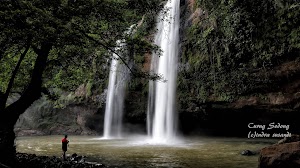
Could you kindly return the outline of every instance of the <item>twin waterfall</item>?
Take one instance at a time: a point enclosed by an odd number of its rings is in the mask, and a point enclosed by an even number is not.
[[[180,0],[168,0],[164,8],[164,12],[160,12],[157,28],[157,32],[155,38],[155,44],[159,46],[162,51],[159,56],[153,52],[151,63],[151,71],[162,76],[163,80],[153,81],[149,81],[149,95],[147,115],[147,130],[152,142],[157,143],[163,143],[174,139],[176,135],[177,115],[175,106],[177,71],[179,34]],[[118,61],[113,59],[111,65],[111,69],[109,79],[108,93],[107,95],[104,128],[104,138],[109,138],[121,135],[122,121],[121,121],[123,114],[124,91],[125,89],[124,85],[118,86],[119,85],[117,68],[119,65]]]

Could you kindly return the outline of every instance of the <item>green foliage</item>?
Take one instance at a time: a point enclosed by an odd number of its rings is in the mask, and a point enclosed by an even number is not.
[[[87,92],[86,97],[88,97],[92,95],[92,86],[93,84],[89,81],[86,85]]]
[[[221,101],[231,101],[241,95],[250,93],[254,90],[269,86],[272,80],[257,75],[256,70],[267,70],[292,57],[299,57],[299,47],[300,43],[299,39],[300,11],[300,5],[298,1],[289,0],[285,1],[279,0],[275,1],[267,0],[256,0],[252,1],[242,0],[232,0],[228,1],[222,0],[197,0],[195,9],[201,7],[200,21],[194,21],[190,27],[184,32],[187,36],[182,48],[182,62],[185,66],[181,70],[179,74],[179,80],[180,94],[189,93],[190,90],[198,90],[200,91],[191,93],[191,99],[197,99],[200,103],[209,99]],[[181,88],[182,82],[188,80],[192,80],[183,88]]]
[[[10,79],[10,77],[19,59],[19,56],[22,51],[12,51],[3,58],[0,63],[0,80],[0,92],[5,92],[7,88],[8,83]],[[27,84],[28,83],[30,78],[30,74],[27,72],[31,72],[33,70],[34,62],[36,58],[35,53],[34,55],[33,51],[29,51],[27,55],[22,62],[20,68],[19,72],[16,77],[14,84],[15,84],[14,90],[11,91],[14,92],[20,92],[23,90],[23,86]]]
[[[47,88],[56,88],[63,89],[67,91],[74,91],[80,84],[92,81],[93,85],[90,89],[97,88],[95,92],[101,93],[106,85],[108,70],[108,61],[110,57],[110,51],[113,50],[116,44],[116,40],[124,38],[124,31],[131,25],[141,20],[143,15],[148,14],[146,17],[150,19],[149,14],[160,9],[158,0],[143,1],[129,0],[78,0],[74,1],[60,0],[51,1],[29,0],[12,1],[8,0],[0,3],[0,17],[1,21],[0,26],[1,33],[0,40],[0,92],[5,92],[13,70],[16,65],[20,54],[24,49],[26,45],[30,44],[30,49],[22,63],[13,86],[12,91],[22,92],[27,88],[36,60],[39,50],[44,46],[51,46],[50,54],[45,56],[48,58],[46,69],[43,75],[43,86]],[[141,38],[144,32],[139,30],[128,45],[134,49],[135,54],[134,58],[139,59],[138,63],[143,61],[140,56],[151,49],[151,45]],[[150,25],[144,24],[143,29],[149,29]],[[95,91],[91,90],[89,94]]]
[[[64,109],[65,108],[69,105],[74,103],[76,102],[76,98],[75,100],[76,96],[73,94],[71,93],[67,95],[61,95],[59,99],[56,102],[55,100],[55,104],[54,108]]]

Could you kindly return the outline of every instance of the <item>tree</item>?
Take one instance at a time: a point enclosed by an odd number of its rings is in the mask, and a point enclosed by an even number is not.
[[[0,71],[0,75],[5,76],[0,80],[8,79],[0,82],[4,86],[0,87],[0,148],[2,152],[0,154],[0,163],[14,168],[14,159],[16,151],[14,144],[15,135],[13,130],[15,124],[19,117],[35,100],[39,99],[44,90],[43,85],[43,76],[45,69],[52,65],[49,62],[49,57],[56,54],[56,51],[63,51],[60,59],[67,59],[65,51],[70,50],[77,47],[86,50],[95,50],[100,48],[114,52],[115,42],[118,39],[125,38],[123,33],[131,24],[136,23],[140,19],[142,15],[150,11],[159,10],[158,4],[158,0],[141,1],[131,0],[50,0],[6,0],[1,2],[0,7],[0,30],[1,34],[0,41],[0,64],[6,65],[7,61],[16,60],[14,67],[8,66],[4,70],[10,72],[3,75],[4,71]],[[33,66],[29,71],[30,75],[22,84],[19,89],[21,97],[13,103],[8,105],[7,100],[15,85],[15,81],[18,77],[22,64],[27,57],[31,59]],[[84,55],[79,55],[77,59],[85,59]],[[143,75],[140,72],[136,75]]]

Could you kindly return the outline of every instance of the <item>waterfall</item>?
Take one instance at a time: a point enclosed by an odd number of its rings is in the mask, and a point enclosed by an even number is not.
[[[109,80],[106,99],[105,115],[104,120],[104,129],[103,138],[107,139],[114,138],[120,138],[122,135],[122,122],[123,116],[124,100],[126,85],[129,80],[130,76],[129,68],[124,65],[120,63],[117,53],[122,56],[125,55],[119,51],[124,50],[125,44],[125,40],[117,40],[116,45],[115,52],[112,57],[109,76]],[[133,30],[136,25],[132,25],[124,34],[129,35],[133,32]]]
[[[180,0],[168,0],[164,8],[167,12],[161,12],[159,18],[164,18],[158,21],[157,28],[157,32],[155,38],[155,44],[159,46],[162,51],[161,55],[153,53],[152,57],[151,66],[151,70],[155,73],[162,75],[165,81],[150,81],[149,86],[149,94],[147,118],[147,124],[148,134],[154,142],[160,143],[169,141],[175,138],[176,134],[177,118],[175,104],[176,106],[176,89],[177,69],[179,41],[180,4]]]
[[[129,73],[126,69],[123,64],[120,64],[118,59],[116,58],[116,54],[113,54],[113,57],[111,61],[110,71],[109,76],[109,80],[107,92],[106,103],[105,111],[104,126],[104,135],[103,133],[104,138],[117,138],[121,137],[122,121],[123,116],[124,98],[125,89],[126,81],[127,83],[129,77]],[[116,42],[120,44],[120,41]]]

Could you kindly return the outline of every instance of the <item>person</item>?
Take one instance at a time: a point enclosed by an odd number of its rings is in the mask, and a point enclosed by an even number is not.
[[[66,156],[65,156],[67,149],[69,141],[67,138],[69,137],[67,136],[66,134],[62,140],[62,146],[63,156],[63,160],[66,160]]]

